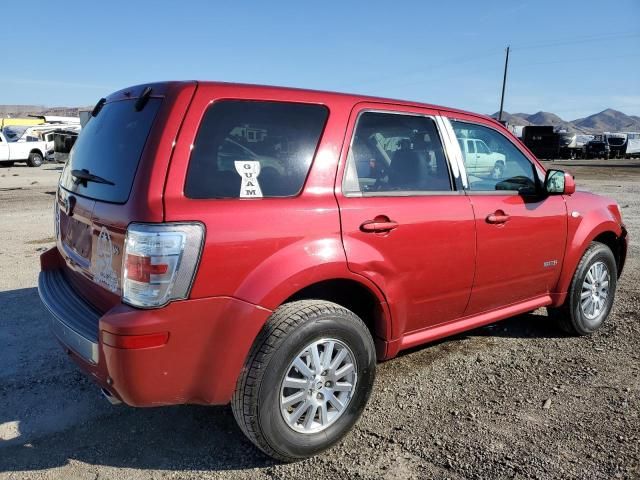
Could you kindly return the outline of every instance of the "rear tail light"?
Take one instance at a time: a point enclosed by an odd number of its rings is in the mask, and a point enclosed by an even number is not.
[[[133,306],[148,308],[160,307],[173,300],[184,299],[188,297],[198,264],[204,237],[204,228],[202,224],[194,223],[135,224],[130,225],[127,231],[123,261],[123,301]]]

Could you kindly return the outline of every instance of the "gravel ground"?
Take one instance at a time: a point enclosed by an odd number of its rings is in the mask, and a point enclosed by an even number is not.
[[[640,162],[555,161],[576,175],[578,187],[611,196],[619,202],[632,239],[628,262],[619,286],[614,312],[603,330],[590,338],[571,338],[562,334],[540,310],[411,351],[379,366],[374,394],[361,421],[341,445],[316,458],[288,465],[277,464],[254,449],[237,428],[229,408],[189,406],[147,409],[110,406],[100,397],[98,390],[66,357],[47,331],[47,316],[36,294],[39,251],[52,245],[52,195],[60,168],[51,164],[35,170],[20,166],[0,170],[0,339],[0,479],[37,478],[91,479],[204,478],[273,478],[346,476],[350,478],[585,478],[640,478],[640,244]]]

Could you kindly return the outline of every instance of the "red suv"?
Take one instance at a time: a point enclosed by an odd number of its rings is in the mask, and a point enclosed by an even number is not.
[[[109,400],[136,406],[230,403],[238,424],[251,441],[270,456],[287,461],[311,456],[339,441],[361,415],[372,389],[377,361],[391,359],[402,350],[545,306],[567,332],[584,336],[600,328],[610,311],[627,250],[627,234],[615,201],[575,190],[574,178],[558,170],[545,170],[528,150],[500,124],[485,116],[418,103],[296,89],[204,82],[166,82],[127,88],[98,102],[61,175],[55,203],[56,246],[42,255],[38,292],[52,315],[51,329],[73,359],[96,380]]]

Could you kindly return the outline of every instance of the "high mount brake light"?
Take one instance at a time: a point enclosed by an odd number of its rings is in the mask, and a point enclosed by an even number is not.
[[[184,299],[188,297],[198,264],[204,237],[204,226],[199,223],[133,224],[127,229],[123,259],[123,294],[122,298],[124,302],[136,307],[151,308],[162,306],[173,300]]]

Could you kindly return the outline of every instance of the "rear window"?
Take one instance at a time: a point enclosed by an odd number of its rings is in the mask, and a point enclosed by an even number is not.
[[[135,110],[135,99],[115,102],[105,104],[96,116],[91,118],[80,134],[70,154],[69,159],[61,175],[61,185],[66,189],[87,197],[97,200],[124,204],[128,198],[143,149],[162,100],[152,97],[140,112]],[[106,182],[81,180],[71,174],[73,170],[80,171],[84,170]]]
[[[272,102],[227,100],[214,103],[206,111],[195,140],[188,169],[185,191],[186,197],[203,199],[220,198],[242,198],[287,197],[297,195],[301,190],[307,175],[328,115],[328,108],[318,105]]]

